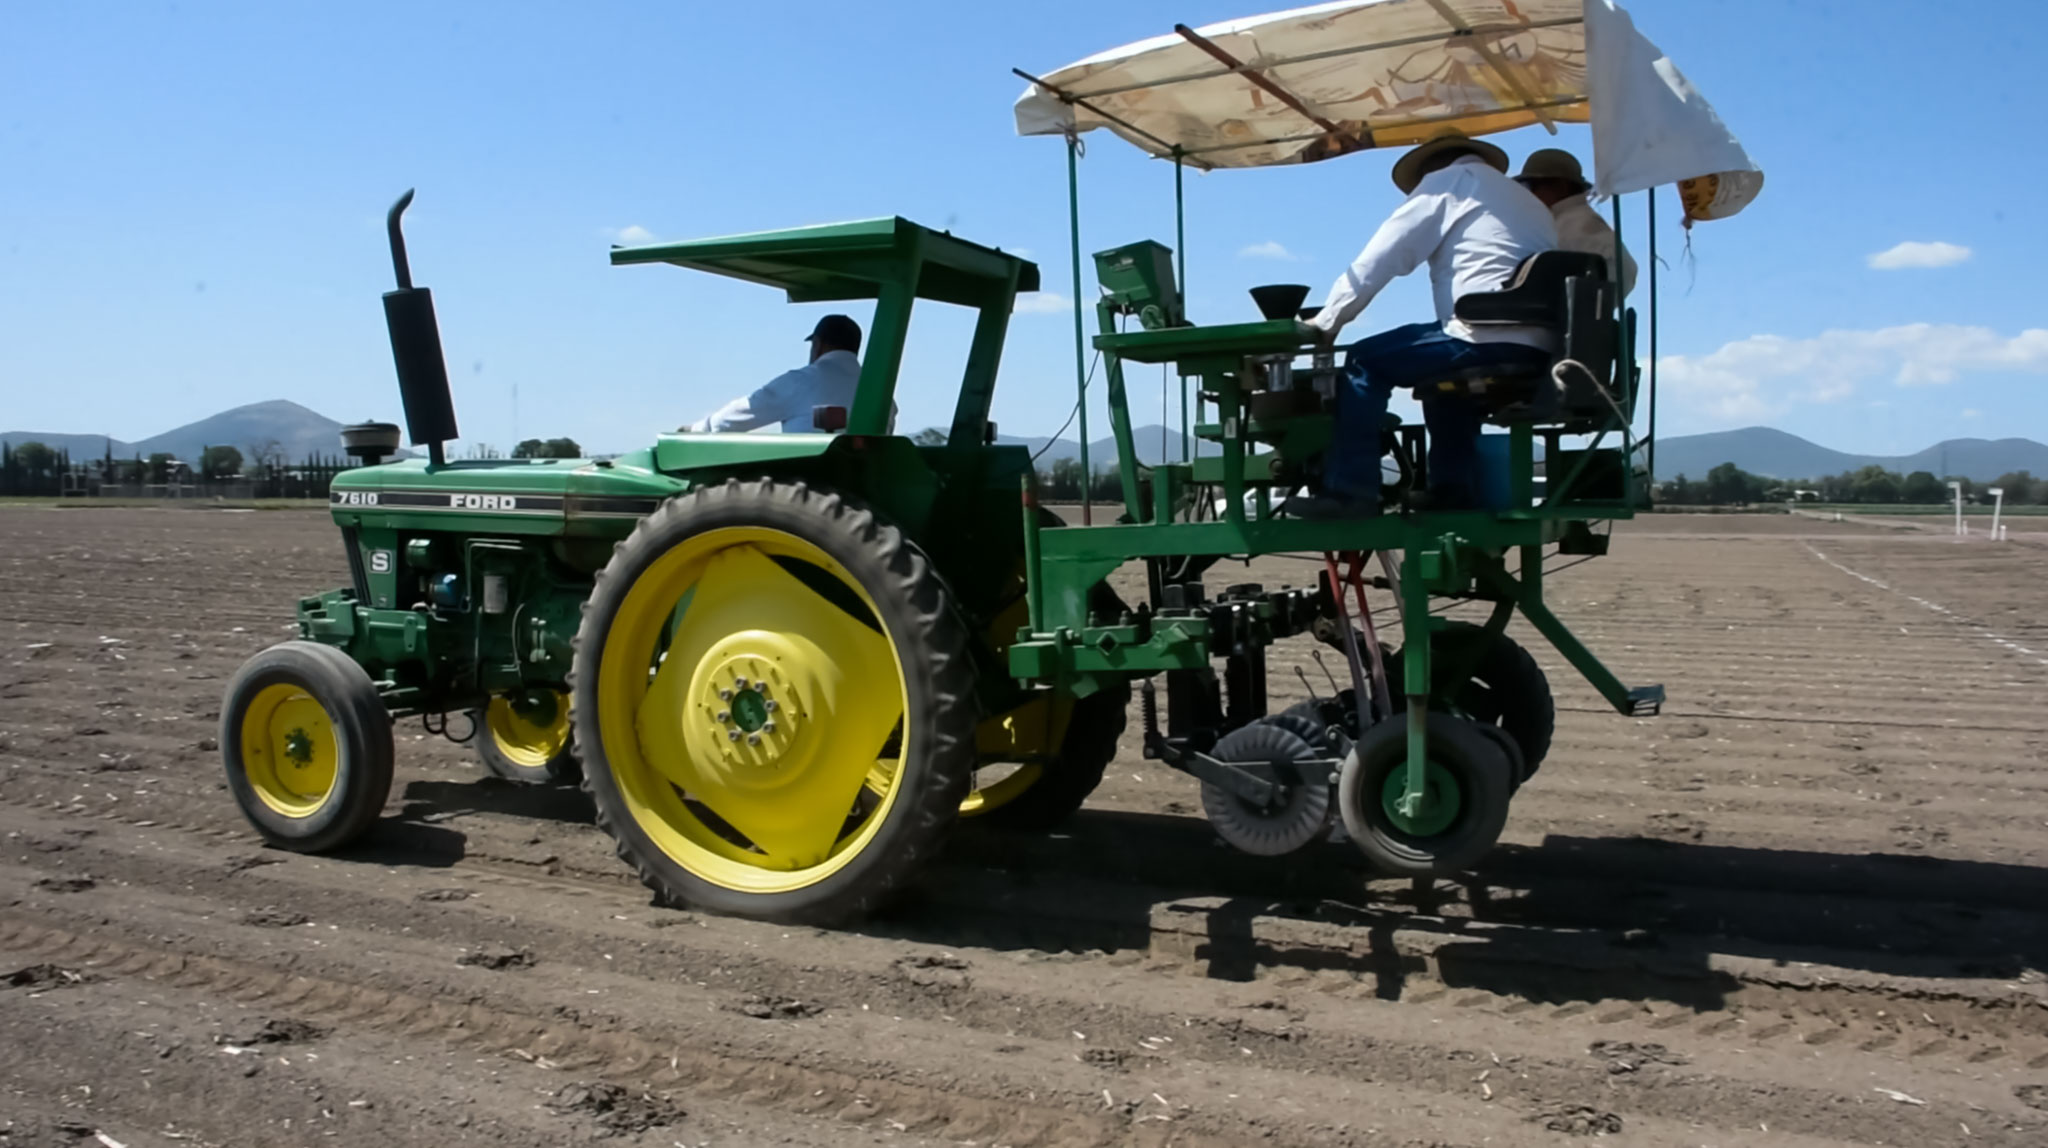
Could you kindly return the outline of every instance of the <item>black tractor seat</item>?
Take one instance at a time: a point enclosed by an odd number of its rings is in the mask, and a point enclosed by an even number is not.
[[[1490,421],[1501,423],[1556,423],[1568,426],[1605,426],[1620,406],[1623,389],[1615,385],[1623,321],[1615,318],[1615,285],[1607,276],[1606,261],[1597,255],[1549,250],[1523,260],[1508,285],[1497,291],[1467,294],[1454,301],[1454,317],[1472,326],[1525,326],[1545,329],[1554,335],[1559,349],[1546,364],[1516,364],[1470,368],[1442,376],[1416,388],[1418,393],[1465,394],[1484,401]]]

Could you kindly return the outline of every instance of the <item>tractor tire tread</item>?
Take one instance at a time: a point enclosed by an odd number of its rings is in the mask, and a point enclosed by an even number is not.
[[[617,855],[662,902],[784,923],[829,926],[866,916],[897,893],[942,846],[972,781],[977,701],[967,635],[934,568],[916,545],[858,501],[804,483],[763,477],[699,486],[671,498],[641,520],[596,576],[572,645],[574,656],[568,682],[576,737],[585,765],[582,787],[593,799],[598,827],[613,838]],[[700,528],[758,522],[762,515],[833,532],[881,576],[882,583],[866,587],[891,628],[897,650],[921,650],[925,683],[908,683],[913,695],[925,686],[924,722],[911,741],[929,746],[924,754],[919,788],[897,796],[911,805],[892,841],[872,840],[863,852],[881,850],[882,856],[848,866],[816,885],[777,895],[730,893],[700,880],[684,885],[680,867],[643,839],[611,792],[594,697],[584,698],[586,682],[593,689],[604,636],[601,630],[621,572],[655,556],[693,531],[693,519],[711,519]]]

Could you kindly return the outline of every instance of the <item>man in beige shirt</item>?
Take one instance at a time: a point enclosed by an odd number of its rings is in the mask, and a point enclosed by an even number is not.
[[[1551,209],[1561,250],[1597,255],[1606,260],[1611,272],[1616,259],[1617,239],[1611,227],[1588,202],[1587,195],[1591,188],[1575,155],[1560,149],[1543,149],[1530,153],[1515,179]],[[1624,296],[1633,288],[1637,271],[1636,263],[1624,249],[1621,253],[1621,281]]]

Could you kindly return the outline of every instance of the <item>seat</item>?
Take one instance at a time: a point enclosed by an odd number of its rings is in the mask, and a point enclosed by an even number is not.
[[[1424,384],[1416,389],[1473,396],[1487,403],[1490,422],[1555,423],[1570,427],[1604,425],[1620,403],[1613,380],[1621,345],[1620,323],[1614,316],[1614,284],[1607,278],[1606,261],[1597,255],[1549,250],[1524,260],[1508,284],[1499,291],[1468,294],[1455,300],[1454,316],[1473,326],[1528,325],[1549,330],[1557,338],[1558,352],[1547,365],[1469,368]]]

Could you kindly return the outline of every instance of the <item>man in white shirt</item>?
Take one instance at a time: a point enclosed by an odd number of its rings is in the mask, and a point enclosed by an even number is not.
[[[689,433],[745,432],[776,422],[784,433],[809,433],[817,430],[814,412],[817,407],[836,406],[851,411],[860,373],[858,353],[863,333],[857,323],[846,315],[833,314],[822,317],[807,340],[812,346],[809,364],[776,377],[746,397],[733,400],[715,412],[680,429]]]
[[[1382,422],[1393,390],[1425,385],[1471,367],[1547,365],[1553,339],[1541,328],[1507,325],[1469,326],[1453,317],[1453,301],[1464,294],[1497,290],[1509,280],[1523,260],[1558,244],[1549,210],[1507,177],[1507,158],[1499,148],[1452,131],[1444,133],[1405,154],[1393,167],[1393,181],[1408,196],[1331,288],[1323,308],[1312,321],[1330,341],[1394,279],[1428,263],[1437,322],[1407,325],[1369,337],[1350,347],[1337,403],[1335,437],[1326,458],[1322,493],[1315,498],[1290,500],[1289,512],[1312,518],[1361,517],[1379,513]],[[1431,391],[1421,395],[1429,441],[1429,492],[1419,502],[1438,510],[1476,505],[1477,447],[1484,412],[1473,399]]]
[[[1561,250],[1597,255],[1603,258],[1612,273],[1619,245],[1615,232],[1586,199],[1591,188],[1575,155],[1560,149],[1543,149],[1530,153],[1515,180],[1551,208]],[[1632,289],[1637,273],[1636,263],[1624,248],[1619,251],[1622,265],[1622,291],[1625,296]]]

